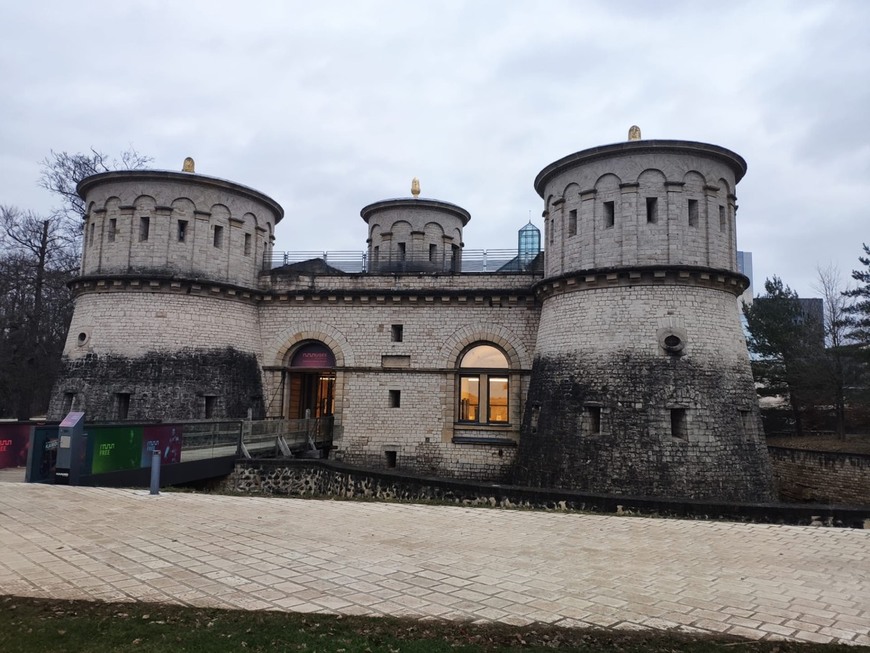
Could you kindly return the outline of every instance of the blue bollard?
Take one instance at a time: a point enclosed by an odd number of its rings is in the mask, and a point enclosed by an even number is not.
[[[161,455],[159,450],[154,450],[152,456],[150,487],[150,495],[159,495],[160,477],[160,473]]]

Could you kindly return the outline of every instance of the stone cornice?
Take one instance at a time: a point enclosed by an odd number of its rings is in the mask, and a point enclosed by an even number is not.
[[[530,307],[538,304],[531,284],[526,288],[515,289],[497,288],[439,289],[392,289],[388,288],[366,289],[298,289],[283,291],[249,288],[207,279],[193,279],[169,275],[142,274],[91,275],[77,277],[67,284],[75,296],[91,293],[142,292],[219,298],[254,303],[262,306],[315,305],[410,305],[423,306],[446,305],[491,306],[517,306]]]
[[[732,271],[692,266],[636,266],[630,267],[601,268],[590,270],[582,270],[544,279],[533,286],[538,298],[543,301],[549,297],[563,293],[605,288],[639,286],[682,286],[703,287],[724,291],[739,296],[749,285],[749,279],[743,275]]]

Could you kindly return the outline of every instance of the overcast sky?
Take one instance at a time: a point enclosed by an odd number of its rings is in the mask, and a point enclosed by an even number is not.
[[[199,173],[233,180],[269,194],[286,209],[277,231],[277,250],[363,250],[367,232],[358,210],[376,200],[410,195],[410,178],[420,177],[424,196],[456,203],[472,213],[464,241],[469,249],[516,247],[516,231],[531,218],[540,228],[543,203],[532,188],[534,176],[550,162],[584,148],[626,140],[629,125],[640,125],[644,138],[694,140],[726,146],[747,159],[749,172],[738,188],[738,248],[753,252],[756,290],[774,273],[804,296],[812,296],[816,265],[834,262],[847,280],[870,233],[870,2],[863,1],[547,1],[509,0],[290,2],[33,1],[4,3],[0,9],[0,203],[48,213],[57,201],[37,185],[39,163],[51,150],[119,152],[131,147],[154,158],[154,168],[180,170],[184,156],[193,156]]]

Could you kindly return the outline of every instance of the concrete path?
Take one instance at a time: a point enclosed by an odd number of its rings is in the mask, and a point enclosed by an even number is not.
[[[0,483],[0,593],[36,597],[80,598],[107,601],[155,601],[197,606],[352,614],[434,617],[524,624],[542,622],[562,625],[693,630],[749,637],[870,644],[870,531],[449,507],[170,493],[152,496],[143,491]]]

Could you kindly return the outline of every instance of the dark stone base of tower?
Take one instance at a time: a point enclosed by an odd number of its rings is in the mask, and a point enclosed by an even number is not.
[[[730,369],[680,358],[641,357],[635,352],[616,353],[594,361],[572,354],[535,359],[513,480],[520,485],[574,489],[607,494],[760,502],[774,499],[771,473],[764,445],[759,436],[757,409],[737,410],[737,406],[753,407],[756,401],[751,378],[746,378],[746,366]]]
[[[185,349],[171,352],[150,352],[141,357],[130,358],[113,355],[90,355],[74,360],[64,359],[49,411],[49,418],[60,419],[69,409],[85,410],[90,421],[125,420],[150,420],[158,416],[163,420],[184,420],[216,417],[245,418],[250,408],[254,419],[264,416],[264,403],[260,367],[255,356],[232,348],[218,350]]]

